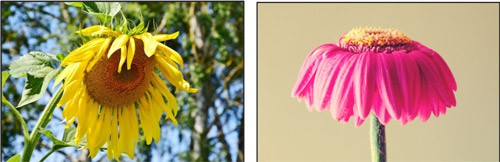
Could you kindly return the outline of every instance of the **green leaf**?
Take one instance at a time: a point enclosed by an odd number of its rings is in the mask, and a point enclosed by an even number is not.
[[[14,77],[16,78],[28,76],[26,75],[29,74],[35,77],[43,77],[54,69],[52,65],[51,60],[52,56],[49,55],[42,52],[36,51],[32,51],[16,60],[11,63],[10,68],[10,74]]]
[[[75,139],[76,133],[76,128],[74,127],[69,127],[65,129],[64,132],[63,136],[62,141],[68,143],[73,142],[74,137]]]
[[[5,84],[7,79],[8,79],[9,75],[10,74],[6,71],[3,71],[2,74],[2,88],[1,86],[2,90]],[[3,90],[2,92],[2,102],[8,102],[4,96],[3,94]]]
[[[51,131],[44,129],[46,130],[39,130],[39,132],[45,135],[52,141],[54,146],[56,145],[60,145],[68,147],[73,145],[64,142],[56,138]]]
[[[40,130],[39,132],[47,136],[53,143],[52,149],[39,161],[43,161],[54,152],[60,149],[67,147],[78,147],[69,143],[67,143],[56,138],[53,134],[53,133],[48,130]],[[65,133],[66,135],[66,131],[65,129]],[[64,137],[63,138],[64,140]]]
[[[100,12],[97,6],[96,2],[84,2],[82,3],[84,7],[84,11],[89,12],[99,13]]]
[[[9,162],[20,162],[21,155],[19,154],[17,154],[15,155],[8,160],[6,161]]]
[[[113,17],[121,10],[121,6],[119,2],[96,2],[97,8],[99,9],[100,13],[103,13],[109,16]]]
[[[66,56],[62,53],[60,53],[56,55],[57,60],[60,62],[62,62]]]
[[[2,89],[5,84],[7,79],[8,79],[9,75],[10,74],[6,71],[3,71],[2,74]]]
[[[83,3],[81,2],[63,2],[67,5],[81,8],[83,7]]]
[[[107,21],[109,21],[121,10],[121,6],[119,2],[84,2],[80,4],[84,5],[83,6],[83,11],[87,12],[88,14],[93,15],[100,19],[102,23],[107,23]]]
[[[54,77],[57,74],[58,70],[51,69],[53,70],[49,72],[42,77],[36,77],[32,75],[28,74],[27,77],[27,81],[26,81],[24,90],[23,90],[21,99],[17,107],[21,107],[36,101],[42,97],[44,93],[47,88],[49,83]]]

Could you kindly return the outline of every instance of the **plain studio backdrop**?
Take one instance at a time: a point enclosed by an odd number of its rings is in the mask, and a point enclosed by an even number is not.
[[[333,119],[328,111],[320,112],[308,112],[304,102],[300,103],[290,95],[301,66],[307,55],[317,46],[326,43],[336,43],[341,36],[353,28],[368,26],[399,29],[411,38],[438,52],[446,60],[454,75],[459,88],[456,94],[457,106],[448,110],[446,114],[437,118],[433,114],[425,124],[418,118],[404,126],[393,119],[386,127],[388,161],[498,161],[499,143],[499,10],[498,4],[456,3],[449,4],[439,3],[430,4],[420,3],[368,3],[362,4],[343,3],[258,3],[258,150],[258,161],[370,161],[369,120],[357,129],[352,119],[346,124],[342,124]]]

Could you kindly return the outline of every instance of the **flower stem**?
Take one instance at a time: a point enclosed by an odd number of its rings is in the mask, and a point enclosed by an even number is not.
[[[26,143],[29,139],[29,133],[25,122],[21,114],[20,113],[10,102],[2,100],[3,102],[2,103],[7,105],[11,110],[14,114],[14,116],[18,119],[21,124],[22,127],[25,140]]]
[[[370,132],[371,144],[371,146],[372,162],[386,162],[386,154],[385,135],[385,126],[380,123],[377,117],[373,114],[371,116]]]
[[[24,150],[21,159],[21,161],[30,161],[31,156],[35,147],[38,143],[41,135],[40,130],[41,129],[45,128],[47,124],[48,124],[52,117],[54,109],[55,109],[57,104],[61,98],[63,92],[62,88],[59,88],[56,93],[49,102],[42,113],[42,114],[39,119],[35,126],[30,135],[30,140],[26,143],[25,144]]]

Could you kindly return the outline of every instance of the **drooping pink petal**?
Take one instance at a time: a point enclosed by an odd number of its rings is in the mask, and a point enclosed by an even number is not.
[[[429,86],[433,89],[437,95],[438,99],[445,103],[447,107],[448,106],[452,106],[455,101],[455,98],[452,89],[447,85],[446,81],[443,76],[444,75],[440,75],[438,68],[434,63],[433,65],[431,58],[428,57],[430,56],[423,54],[425,55],[421,55],[421,57],[417,57],[416,60],[418,63],[420,68],[423,72],[422,76],[423,75],[425,75],[427,80],[426,82],[429,82]]]
[[[354,68],[355,68],[353,74],[354,78],[353,82],[354,86],[354,93],[356,106],[358,114],[361,119],[366,119],[370,112],[372,107],[373,93],[375,93],[376,73],[376,61],[375,57],[377,57],[375,53],[370,52],[360,53]]]
[[[315,79],[314,84],[320,86],[314,90],[315,96],[315,101],[318,105],[316,107],[318,111],[323,110],[329,108],[330,104],[330,100],[332,97],[333,88],[335,83],[335,79],[337,78],[339,71],[340,67],[345,59],[345,55],[340,54],[336,54],[336,51],[332,51],[324,56],[324,60],[319,66],[317,74]]]
[[[393,119],[399,120],[401,116],[401,109],[398,105],[399,101],[397,93],[398,88],[397,84],[397,80],[393,79],[396,74],[395,71],[393,55],[389,54],[379,54],[378,61],[378,73],[377,84],[379,92],[380,97],[382,102],[386,107],[386,111],[390,114]]]
[[[324,53],[329,51],[335,48],[337,48],[336,45],[332,44],[324,44],[314,49],[306,58],[297,77],[297,81],[292,91],[292,97],[304,97],[302,96],[298,96],[298,94],[302,92],[308,84],[315,76],[317,70],[318,64],[322,61]]]
[[[352,108],[354,104],[353,89],[353,83],[352,85],[353,77],[354,65],[356,62],[356,58],[359,56],[355,54],[346,54],[346,59],[344,63],[340,68],[340,71],[338,76],[336,79],[333,91],[331,103],[331,109],[333,117],[339,120],[343,119],[344,121],[348,121],[353,112]]]

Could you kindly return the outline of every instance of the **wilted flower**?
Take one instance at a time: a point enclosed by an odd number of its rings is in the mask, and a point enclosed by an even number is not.
[[[64,93],[58,105],[66,105],[62,114],[68,126],[78,119],[77,134],[75,140],[78,144],[86,136],[86,146],[90,151],[90,156],[94,157],[103,145],[107,144],[108,157],[118,159],[123,151],[130,157],[134,159],[134,149],[139,136],[139,125],[142,129],[148,145],[154,139],[157,143],[160,139],[160,132],[159,121],[164,111],[167,118],[177,125],[176,117],[178,106],[175,98],[161,78],[157,74],[156,69],[177,89],[189,92],[196,92],[183,77],[179,67],[183,68],[183,60],[177,52],[160,42],[174,39],[178,36],[178,32],[171,34],[160,34],[154,36],[143,29],[139,29],[126,33],[121,33],[102,26],[97,25],[78,31],[81,35],[91,37],[89,41],[70,53],[61,63],[65,68],[56,79],[56,85],[64,79],[65,81],[62,86]]]
[[[383,125],[387,124],[392,119],[398,120],[404,125],[418,116],[424,122],[428,120],[431,112],[437,117],[446,113],[446,109],[456,105],[454,93],[457,89],[457,85],[449,68],[443,59],[439,54],[416,41],[410,39],[403,33],[393,29],[358,28],[352,30],[338,40],[338,44],[325,44],[318,47],[309,54],[303,64],[291,94],[299,100],[305,100],[310,111],[314,108],[319,111],[324,110],[330,110],[332,116],[339,121],[346,122],[353,116],[357,126],[361,125],[372,111]]]

